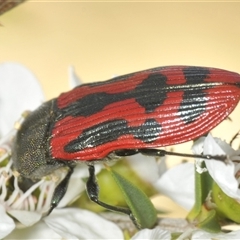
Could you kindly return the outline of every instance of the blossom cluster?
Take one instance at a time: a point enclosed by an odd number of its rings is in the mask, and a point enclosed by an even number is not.
[[[116,223],[110,221],[91,211],[78,208],[65,207],[84,192],[85,186],[83,179],[88,176],[87,166],[83,165],[78,165],[71,178],[67,193],[61,201],[58,208],[53,211],[51,215],[45,216],[50,205],[51,199],[56,183],[54,178],[44,178],[31,186],[25,193],[19,185],[19,175],[12,169],[11,148],[12,140],[16,134],[17,128],[16,121],[21,124],[24,119],[24,115],[18,120],[25,110],[34,111],[44,100],[44,96],[36,77],[25,67],[16,63],[1,63],[0,68],[0,79],[1,83],[0,94],[0,110],[1,114],[0,125],[0,239],[124,239],[124,233]],[[207,172],[226,198],[226,203],[233,203],[234,211],[218,206],[210,199],[212,210],[220,209],[223,216],[239,224],[239,212],[240,192],[239,188],[240,150],[234,150],[227,142],[209,136],[202,138],[193,144],[193,153],[214,156],[226,156],[228,162],[213,160],[196,159],[195,164],[191,162],[183,163],[169,169],[166,166],[166,159],[164,158],[159,161],[152,157],[136,156],[129,158],[129,162],[135,172],[144,172],[145,181],[150,182],[160,193],[169,197],[182,207],[188,210],[194,209],[196,202],[195,174],[201,174]],[[192,228],[190,226],[197,218],[188,217],[191,223],[188,230],[178,235],[178,239],[240,239],[240,231],[236,230],[228,233],[221,232],[211,233],[196,227]],[[175,233],[159,226],[152,229],[144,229],[136,233],[131,239],[172,239]],[[71,67],[70,73],[71,88],[81,83]],[[97,168],[98,173],[101,169],[100,164]]]

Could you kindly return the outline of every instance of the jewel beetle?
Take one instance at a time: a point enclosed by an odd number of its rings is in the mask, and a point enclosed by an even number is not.
[[[70,176],[78,162],[85,162],[89,167],[90,178],[87,183],[87,191],[91,200],[110,209],[131,215],[130,210],[112,206],[102,202],[98,198],[98,188],[94,171],[94,162],[114,159],[138,153],[155,156],[161,156],[167,153],[156,148],[180,143],[195,139],[209,131],[222,121],[231,113],[238,103],[240,98],[240,74],[215,68],[188,66],[168,66],[150,69],[121,76],[107,81],[84,84],[62,94],[58,97],[46,102],[26,117],[15,137],[12,150],[12,156],[15,169],[25,178],[36,181],[62,167],[66,167],[69,171],[56,188],[54,192],[49,213],[56,207],[66,192]]]

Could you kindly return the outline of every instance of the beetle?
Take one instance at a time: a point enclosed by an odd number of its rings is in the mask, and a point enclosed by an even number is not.
[[[14,167],[23,177],[36,181],[62,167],[67,167],[68,172],[63,180],[59,183],[54,192],[49,213],[56,207],[66,192],[70,177],[77,163],[82,162],[88,164],[90,177],[87,183],[87,192],[91,200],[109,209],[125,213],[131,216],[131,211],[127,209],[108,205],[98,199],[98,186],[95,176],[94,162],[98,161],[111,160],[139,153],[155,156],[162,156],[170,153],[156,148],[180,143],[195,139],[205,134],[221,122],[233,111],[240,99],[240,74],[216,68],[189,66],[168,66],[154,68],[117,77],[107,81],[84,84],[62,94],[58,97],[44,103],[37,109],[29,114],[22,124],[15,137],[12,150],[12,155]]]

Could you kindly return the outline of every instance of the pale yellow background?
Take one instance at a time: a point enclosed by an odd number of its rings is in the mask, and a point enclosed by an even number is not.
[[[0,62],[11,61],[19,62],[30,68],[38,78],[42,85],[47,99],[58,96],[61,92],[69,90],[67,70],[70,65],[74,66],[78,74],[84,82],[103,80],[110,78],[114,75],[119,75],[149,68],[160,66],[177,64],[194,65],[217,67],[240,72],[240,3],[194,2],[113,2],[49,1],[29,1],[1,16],[0,21],[4,27],[0,27]],[[240,108],[232,116],[232,122],[226,121],[212,133],[216,136],[221,137],[229,141],[234,134],[240,129],[239,118]],[[189,151],[191,144],[178,145],[175,149],[182,152]]]

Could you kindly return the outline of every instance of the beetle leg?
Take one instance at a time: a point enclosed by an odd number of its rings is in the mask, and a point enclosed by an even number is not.
[[[99,187],[95,174],[95,168],[94,166],[89,164],[88,166],[89,172],[89,178],[86,184],[86,188],[88,196],[89,196],[90,200],[107,209],[113,211],[123,213],[129,215],[130,218],[136,226],[138,228],[140,228],[130,209],[122,207],[113,206],[105,203],[99,200]]]
[[[163,150],[155,149],[139,149],[139,152],[145,155],[150,156],[158,156],[160,157],[168,155],[183,157],[196,158],[205,159],[203,160],[208,160],[212,159],[220,161],[227,161],[227,156],[225,155],[213,155],[215,156],[209,155],[192,154],[180,153],[167,151]]]
[[[173,152],[169,152],[164,150],[158,149],[124,149],[122,150],[117,150],[114,152],[117,156],[121,157],[134,155],[140,153],[144,155],[151,156],[155,156],[162,157],[167,155],[184,156],[194,157],[197,155],[185,154],[177,153]],[[200,155],[198,156],[205,157],[201,155]]]
[[[227,160],[225,155],[212,156],[210,155],[203,155],[191,154],[172,152],[160,149],[127,149],[125,150],[118,150],[114,152],[116,155],[121,157],[134,155],[135,154],[140,153],[144,155],[150,156],[161,157],[168,155],[183,157],[198,158],[205,159],[203,160],[208,160],[212,159],[220,161],[225,161]]]
[[[55,189],[53,195],[51,202],[51,205],[49,211],[47,213],[48,216],[59,203],[65,194],[67,190],[69,181],[74,169],[74,167],[70,165],[69,166],[69,170],[65,177],[64,178],[58,185]]]
[[[139,149],[124,149],[122,150],[118,150],[114,151],[114,154],[120,157],[122,157],[134,155],[138,153],[140,153],[141,150]]]

